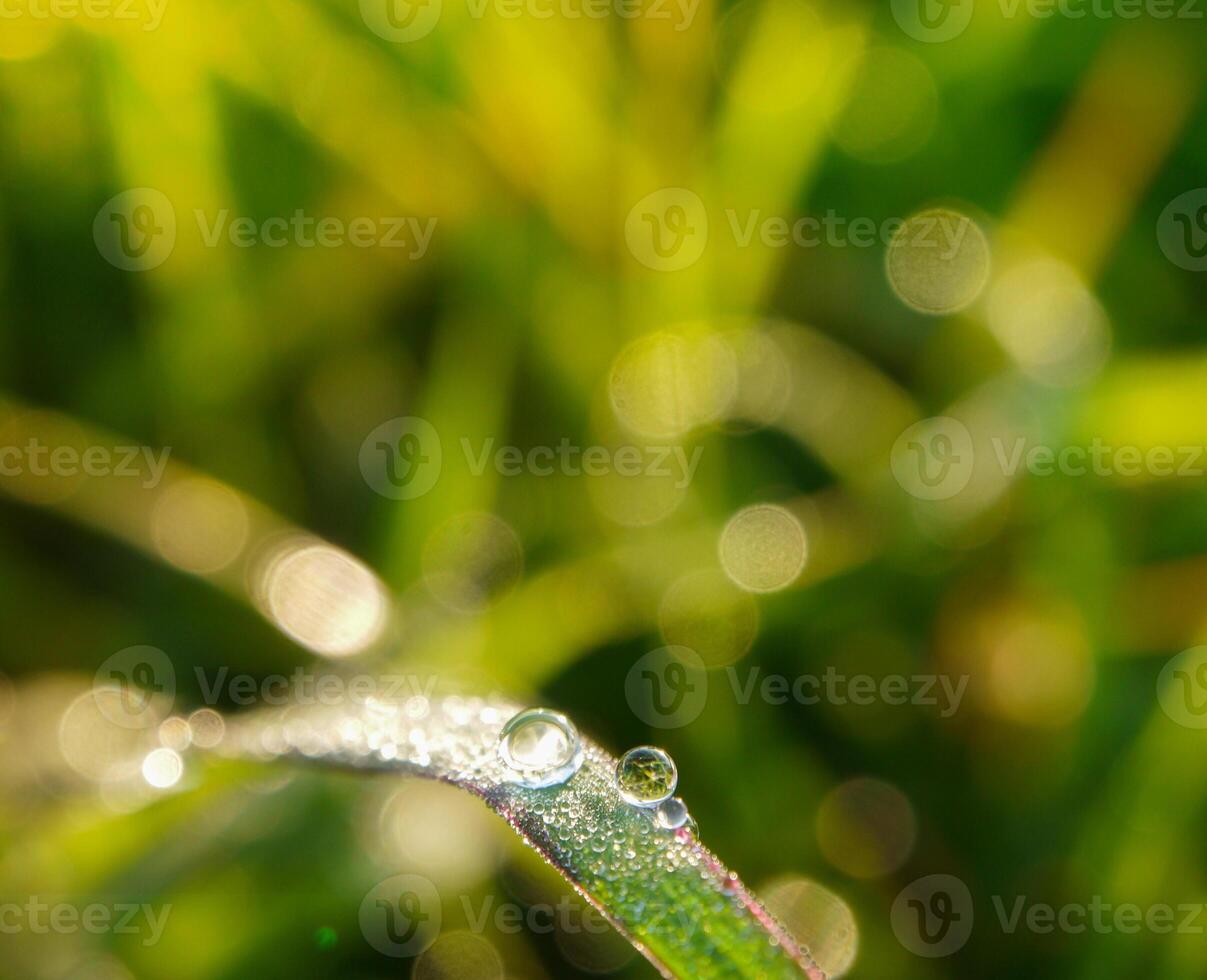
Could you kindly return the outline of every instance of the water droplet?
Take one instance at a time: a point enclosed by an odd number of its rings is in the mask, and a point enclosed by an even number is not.
[[[581,766],[583,761],[582,744],[575,727],[563,714],[545,708],[530,708],[519,712],[508,721],[500,733],[498,748],[500,758],[513,772],[512,781],[531,788],[540,788],[566,782]]]
[[[683,801],[677,797],[672,797],[659,804],[655,812],[655,819],[658,825],[664,829],[675,830],[691,823],[691,818],[687,808]]]
[[[669,754],[657,747],[643,746],[628,751],[618,762],[616,772],[618,788],[622,797],[631,804],[646,807],[654,806],[669,798],[677,786],[677,770]]]

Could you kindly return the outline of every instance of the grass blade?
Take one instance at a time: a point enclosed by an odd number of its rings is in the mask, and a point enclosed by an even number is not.
[[[400,703],[369,700],[361,704],[298,706],[275,712],[259,712],[231,722],[220,751],[236,757],[301,759],[320,764],[412,774],[449,782],[479,796],[554,867],[665,975],[699,978],[824,978],[820,969],[733,874],[684,827],[671,831],[656,825],[652,810],[626,803],[615,786],[615,758],[593,742],[582,738],[582,766],[562,783],[539,788],[519,784],[497,751],[501,729],[522,707],[500,699],[450,697],[429,701],[419,697]]]

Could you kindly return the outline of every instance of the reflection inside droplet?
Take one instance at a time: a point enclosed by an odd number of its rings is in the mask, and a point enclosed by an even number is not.
[[[631,804],[644,807],[653,807],[672,796],[677,786],[678,776],[674,761],[667,752],[655,746],[642,746],[630,750],[619,760],[616,770],[617,787],[622,797]]]
[[[520,712],[507,722],[500,735],[499,756],[515,774],[513,781],[529,787],[538,788],[565,782],[581,767],[583,759],[582,744],[575,727],[563,714],[542,708],[532,708]]]
[[[694,831],[694,823],[684,802],[679,797],[672,797],[659,804],[655,812],[655,819],[659,826],[672,831],[688,825]]]

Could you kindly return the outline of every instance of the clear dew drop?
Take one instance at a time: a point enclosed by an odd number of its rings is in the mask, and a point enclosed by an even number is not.
[[[583,761],[583,746],[575,727],[563,714],[544,708],[529,708],[518,713],[505,724],[499,736],[498,751],[500,758],[511,772],[510,781],[531,788],[541,788],[563,783],[578,771]]]
[[[656,806],[671,797],[677,786],[677,770],[670,755],[658,747],[642,746],[630,750],[619,760],[616,770],[617,787],[622,797],[631,804],[644,807]]]
[[[655,814],[655,820],[659,827],[668,830],[676,830],[685,826],[694,832],[694,823],[684,802],[679,797],[671,797],[658,805]]]

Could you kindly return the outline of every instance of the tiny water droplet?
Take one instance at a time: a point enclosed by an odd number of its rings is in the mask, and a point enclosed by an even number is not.
[[[583,760],[583,747],[575,726],[563,714],[544,708],[529,708],[518,713],[505,724],[499,736],[498,753],[504,764],[514,773],[510,781],[532,788],[541,788],[566,782],[581,767]]]
[[[642,746],[630,750],[619,760],[616,770],[617,785],[621,796],[629,803],[644,807],[653,807],[672,796],[677,785],[677,770],[669,754],[659,748],[651,746]]]
[[[677,797],[672,797],[659,804],[655,812],[655,819],[658,825],[664,829],[674,830],[689,824],[691,818],[687,808],[683,801]]]

